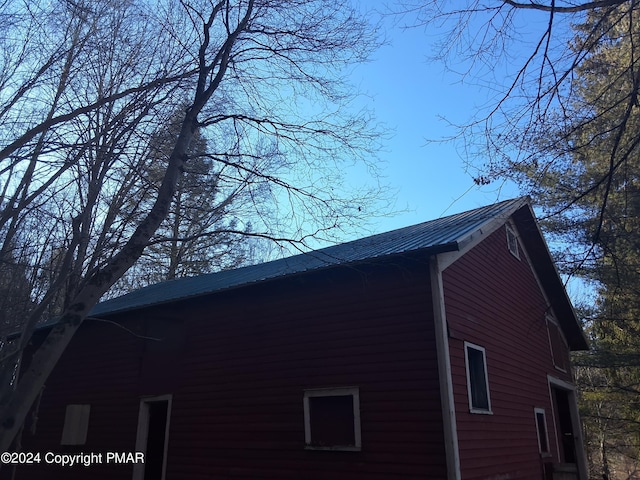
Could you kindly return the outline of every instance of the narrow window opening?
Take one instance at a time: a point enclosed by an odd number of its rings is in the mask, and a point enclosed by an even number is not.
[[[470,411],[473,413],[491,413],[488,379],[486,365],[485,348],[465,342],[465,357],[467,377],[467,385]]]
[[[506,226],[507,242],[508,248],[511,254],[516,258],[520,259],[519,252],[519,248],[518,243],[517,236],[514,230],[508,226]]]
[[[551,317],[547,317],[547,322],[549,339],[554,366],[558,371],[567,372],[569,368],[569,357],[568,353],[569,349],[559,327]]]
[[[550,450],[549,451],[548,433],[546,425],[546,417],[544,409],[537,408],[534,409],[536,424],[537,434],[538,438],[539,452],[543,455],[548,455]]]

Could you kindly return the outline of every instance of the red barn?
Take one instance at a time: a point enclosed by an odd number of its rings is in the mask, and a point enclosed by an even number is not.
[[[16,467],[15,478],[168,479],[586,479],[586,466],[568,351],[589,348],[526,199],[516,199],[274,262],[154,285],[98,305],[79,330],[49,380],[21,436],[22,451],[40,454],[36,463]]]

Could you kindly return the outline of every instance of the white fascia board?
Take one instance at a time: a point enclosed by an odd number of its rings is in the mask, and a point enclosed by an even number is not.
[[[438,255],[438,263],[441,271],[443,271],[493,233],[504,225],[508,220],[501,217],[489,221],[479,229],[457,241],[459,247],[457,251],[443,253]]]
[[[531,210],[528,198],[524,196],[520,201],[516,203],[508,210],[497,216],[489,220],[476,230],[457,239],[458,251],[444,253],[439,255],[439,268],[441,272],[452,264],[490,235],[509,221],[514,212],[526,205]]]

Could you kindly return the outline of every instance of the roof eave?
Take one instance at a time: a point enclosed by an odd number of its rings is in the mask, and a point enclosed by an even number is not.
[[[88,317],[99,318],[128,313],[147,308],[171,304],[226,292],[248,287],[253,285],[264,284],[280,280],[293,278],[307,274],[321,273],[333,269],[346,267],[351,268],[374,261],[383,261],[392,258],[420,255],[429,256],[459,250],[459,243],[455,241],[400,253],[389,254],[351,262],[331,264],[320,268],[296,272],[265,279],[235,285],[228,287],[167,300],[163,302],[157,302],[110,310],[98,311]],[[46,325],[49,327],[53,325]]]

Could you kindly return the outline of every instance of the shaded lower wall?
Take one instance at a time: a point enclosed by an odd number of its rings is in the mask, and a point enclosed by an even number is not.
[[[132,331],[164,340],[145,340],[107,322],[86,322],[49,381],[40,406],[35,437],[26,431],[23,436],[24,450],[101,452],[134,450],[141,396],[172,394],[166,479],[230,478],[331,479],[446,478],[428,265],[398,258],[388,262],[307,274],[114,318]],[[304,448],[303,394],[306,388],[359,387],[362,440],[361,452],[310,451]],[[97,465],[64,469],[40,464],[18,468],[17,478],[132,478],[132,465]],[[86,445],[71,447],[59,446],[66,404],[91,404],[91,411]]]

